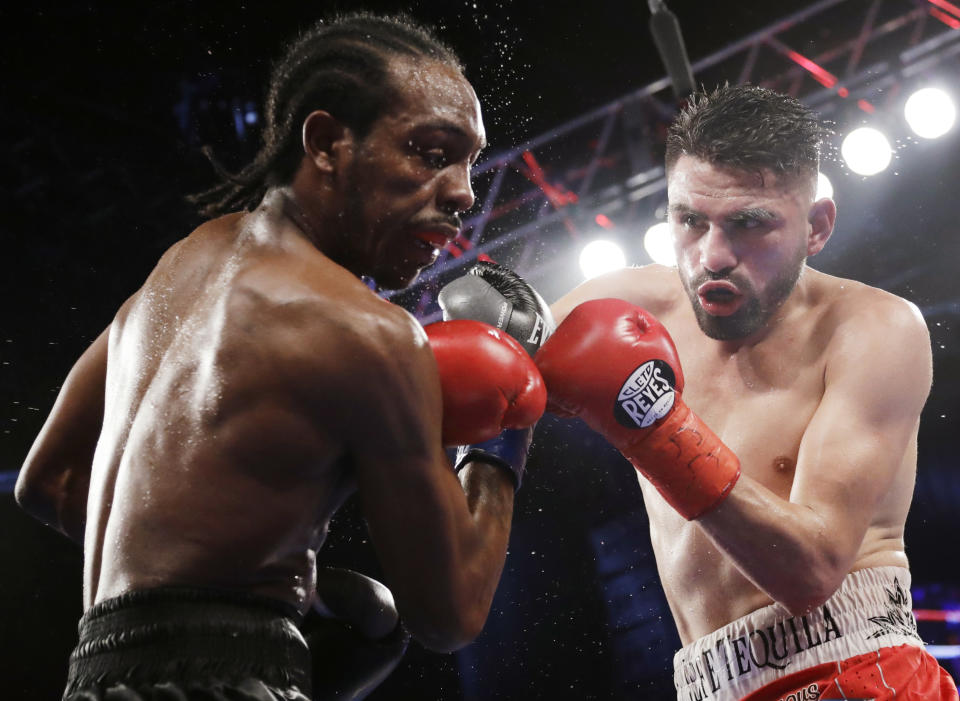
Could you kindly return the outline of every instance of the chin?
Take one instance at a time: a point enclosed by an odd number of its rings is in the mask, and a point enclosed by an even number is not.
[[[705,335],[712,339],[721,341],[738,340],[746,338],[753,334],[757,329],[727,322],[717,323],[716,319],[711,318],[703,319],[698,318],[699,324],[701,329]]]
[[[401,290],[407,288],[416,280],[420,273],[420,269],[418,268],[411,271],[407,270],[389,269],[376,272],[372,276],[380,289],[387,290]]]
[[[698,324],[705,335],[712,339],[721,341],[738,340],[750,337],[764,326],[768,317],[763,316],[755,306],[746,306],[735,314],[724,317],[716,317],[709,314],[695,302],[694,309]]]

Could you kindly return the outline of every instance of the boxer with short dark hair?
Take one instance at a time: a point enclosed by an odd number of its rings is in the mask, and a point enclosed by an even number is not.
[[[460,230],[460,214],[473,204],[470,170],[486,141],[478,101],[453,53],[423,28],[407,20],[363,14],[319,24],[296,41],[277,65],[270,87],[263,148],[251,164],[197,199],[214,217],[166,252],[140,290],[122,305],[110,326],[73,367],[21,471],[15,497],[29,512],[84,544],[84,612],[65,699],[231,698],[256,699],[358,698],[367,694],[398,662],[408,633],[430,650],[451,651],[473,640],[484,624],[505,558],[520,453],[471,462],[456,476],[443,447],[494,438],[504,429],[529,428],[543,412],[546,392],[532,359],[519,343],[490,325],[464,320],[421,327],[411,315],[380,298],[359,278],[369,276],[385,287],[405,287]],[[356,491],[389,588],[356,573],[317,567],[331,516]]]
[[[880,290],[812,270],[805,261],[824,247],[833,229],[836,209],[831,199],[815,199],[819,146],[825,132],[815,114],[794,99],[760,88],[739,85],[693,96],[670,130],[666,154],[669,214],[678,269],[656,265],[619,271],[586,282],[552,306],[560,325],[535,358],[548,388],[550,410],[580,417],[609,440],[637,468],[659,574],[684,647],[674,659],[678,699],[773,701],[787,699],[891,698],[958,699],[954,682],[925,650],[910,610],[910,573],[902,539],[915,479],[918,420],[931,383],[931,349],[925,322],[913,304]]]

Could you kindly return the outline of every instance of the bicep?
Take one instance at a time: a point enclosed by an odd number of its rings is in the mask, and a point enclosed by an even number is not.
[[[389,382],[390,388],[379,397],[373,412],[374,419],[371,435],[359,434],[351,443],[349,450],[357,467],[359,487],[365,513],[372,530],[382,533],[381,542],[388,546],[403,535],[394,531],[398,522],[415,534],[419,527],[412,522],[423,519],[423,526],[447,519],[451,494],[462,491],[443,450],[441,435],[442,403],[438,377],[432,366],[432,355],[428,358],[409,358],[401,376]]]
[[[357,475],[359,494],[367,522],[386,570],[403,555],[410,538],[422,537],[424,528],[434,532],[442,523],[457,516],[450,512],[462,506],[462,491],[443,450],[441,435],[442,405],[439,379],[433,355],[424,337],[392,339],[387,348],[354,354],[357,358],[365,356],[364,367],[353,370],[360,383],[350,411],[343,413],[346,449]]]
[[[876,511],[879,502],[890,490],[904,464],[908,447],[916,433],[920,414],[930,386],[931,376],[930,348],[926,330],[908,320],[900,326],[899,338],[886,326],[848,335],[828,360],[824,394],[801,442],[797,471],[790,500],[813,509],[836,534],[849,534],[851,548],[857,548]]]
[[[368,423],[344,427],[349,437],[346,448],[356,471],[359,499],[377,556],[400,608],[413,630],[426,631],[441,615],[434,610],[458,591],[459,571],[475,544],[470,535],[471,516],[460,484],[441,444],[442,404],[439,378],[433,355],[425,339],[413,345],[395,344],[388,360],[368,377],[375,382],[376,396],[368,396],[369,408],[361,412],[371,417]]]

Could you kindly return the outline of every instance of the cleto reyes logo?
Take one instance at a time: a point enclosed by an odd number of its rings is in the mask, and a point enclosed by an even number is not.
[[[615,418],[620,424],[628,428],[646,428],[668,413],[673,406],[675,399],[674,387],[676,382],[675,374],[669,364],[659,359],[655,359],[646,362],[634,370],[620,389],[614,409]]]

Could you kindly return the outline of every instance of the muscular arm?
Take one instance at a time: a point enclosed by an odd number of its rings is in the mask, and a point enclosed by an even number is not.
[[[79,358],[66,378],[51,412],[33,444],[21,469],[15,489],[16,501],[30,514],[80,543],[83,542],[88,491],[92,462],[103,420],[108,335],[109,326]]]
[[[931,353],[926,328],[916,309],[902,302],[887,301],[873,309],[866,309],[838,330],[827,360],[824,396],[803,437],[789,502],[779,498],[748,476],[742,476],[724,503],[698,520],[699,525],[751,581],[796,614],[826,601],[851,569],[882,499],[909,499],[909,495],[893,495],[890,490],[913,484],[913,474],[903,479],[904,459],[909,443],[916,434],[919,416],[931,383]]]
[[[504,563],[513,507],[513,485],[506,471],[486,464],[475,463],[461,473],[462,485],[455,476],[441,444],[442,407],[436,364],[423,332],[411,317],[381,335],[381,340],[352,355],[357,365],[341,373],[357,382],[353,389],[357,402],[345,417],[344,431],[357,474],[360,498],[373,542],[401,616],[414,637],[431,650],[448,651],[464,646],[479,634],[486,618]]]
[[[904,473],[908,446],[915,437],[920,413],[931,383],[931,355],[926,328],[916,309],[899,299],[875,297],[852,310],[834,334],[827,352],[824,395],[802,438],[791,495],[784,500],[749,476],[754,471],[749,464],[728,497],[714,510],[697,519],[697,523],[745,576],[771,597],[795,612],[804,611],[828,599],[855,563],[868,529],[874,522],[882,501],[889,512],[905,513],[911,496],[896,492],[912,489],[914,475]],[[660,284],[646,284],[664,269],[651,268],[621,272],[582,284],[552,307],[559,320],[584,301],[607,296],[621,298],[648,309],[655,309]],[[901,522],[888,524],[894,532],[902,527]]]

